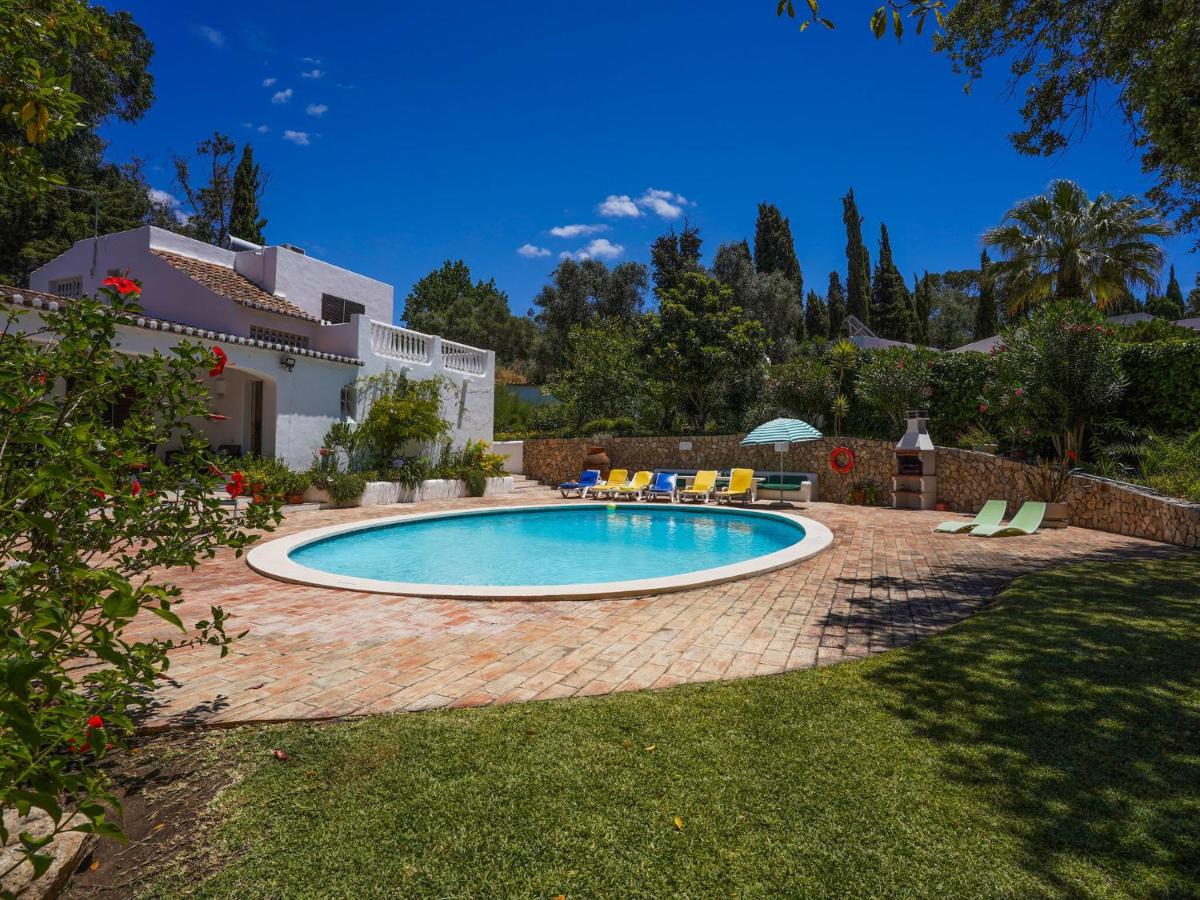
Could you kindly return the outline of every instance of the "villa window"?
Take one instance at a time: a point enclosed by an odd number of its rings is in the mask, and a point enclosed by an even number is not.
[[[321,318],[326,321],[333,324],[341,324],[350,322],[352,316],[356,314],[365,314],[365,305],[329,294],[323,294]]]
[[[341,387],[340,398],[340,414],[343,419],[357,419],[357,385],[353,383]]]
[[[309,349],[309,340],[308,336],[283,331],[276,329],[253,325],[250,328],[250,337],[255,340],[304,349]]]
[[[64,298],[74,299],[82,296],[82,276],[72,276],[74,277],[52,280],[50,283],[50,292]]]

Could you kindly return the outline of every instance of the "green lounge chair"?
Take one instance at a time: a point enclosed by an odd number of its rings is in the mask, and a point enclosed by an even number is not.
[[[1001,523],[1005,515],[1007,504],[1004,500],[988,500],[972,520],[952,520],[944,522],[934,528],[934,532],[949,533],[955,534],[970,531],[977,526],[995,526]]]
[[[971,535],[989,537],[1019,535],[1033,535],[1041,525],[1047,505],[1043,502],[1026,502],[1007,525],[982,525],[976,527],[971,531]]]

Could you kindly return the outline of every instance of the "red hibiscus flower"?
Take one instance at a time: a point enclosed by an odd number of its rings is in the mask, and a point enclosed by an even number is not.
[[[214,366],[210,369],[208,373],[210,377],[217,377],[222,374],[228,362],[228,357],[225,351],[219,346],[213,346],[212,352],[216,360]]]
[[[245,475],[239,471],[234,471],[231,476],[231,482],[224,488],[231,498],[235,498],[243,494],[245,488],[244,481]]]
[[[1073,450],[1069,450],[1067,453],[1067,459],[1071,462],[1075,462],[1077,459],[1077,453]]]
[[[109,276],[102,281],[103,286],[113,287],[122,295],[139,295],[141,292],[141,287],[135,282],[125,277],[117,276]]]
[[[98,489],[91,489],[91,493],[99,499],[102,500],[106,499],[107,496],[105,492]]]
[[[211,413],[206,416],[208,420],[216,422],[229,420],[227,415],[216,413]]]
[[[104,721],[102,717],[98,715],[92,715],[87,721],[87,727],[90,729],[98,729],[104,727]]]
[[[135,477],[131,479],[130,492],[131,496],[136,497],[142,491],[142,486],[139,480]]]

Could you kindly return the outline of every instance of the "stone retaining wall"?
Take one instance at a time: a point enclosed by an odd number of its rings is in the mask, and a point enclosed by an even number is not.
[[[766,472],[779,469],[780,459],[772,446],[741,447],[741,435],[709,435],[689,437],[612,437],[597,442],[582,438],[525,440],[524,445],[524,475],[552,485],[578,476],[583,458],[591,446],[604,446],[614,466],[633,470],[677,467],[725,469],[742,465]],[[1074,490],[1069,502],[1071,521],[1074,525],[1200,548],[1200,504],[1161,496],[1138,486],[1087,475],[1074,475]],[[822,501],[849,502],[854,483],[864,481],[876,484],[882,503],[887,503],[895,464],[892,442],[850,438],[828,439],[793,445],[783,457],[784,470],[818,472],[818,493]],[[1025,497],[1022,463],[983,453],[942,447],[937,448],[938,500],[950,510],[975,513],[990,498],[1008,500],[1012,512]],[[839,475],[829,468],[829,454],[839,444],[853,448],[857,465],[851,474]],[[691,442],[691,450],[679,450],[680,442]]]

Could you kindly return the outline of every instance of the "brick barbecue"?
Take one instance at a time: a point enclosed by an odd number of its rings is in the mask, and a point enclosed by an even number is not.
[[[896,469],[892,477],[891,498],[893,507],[897,508],[927,510],[935,508],[937,501],[936,449],[928,433],[928,413],[922,409],[906,412],[907,429],[895,446]]]

